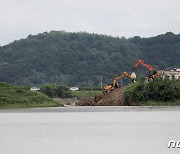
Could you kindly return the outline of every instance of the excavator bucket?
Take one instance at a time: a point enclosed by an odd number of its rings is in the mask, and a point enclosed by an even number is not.
[[[135,72],[132,72],[132,74],[130,76],[133,82],[135,82],[136,76]]]
[[[136,75],[135,72],[132,72],[131,77],[131,79],[136,79]]]

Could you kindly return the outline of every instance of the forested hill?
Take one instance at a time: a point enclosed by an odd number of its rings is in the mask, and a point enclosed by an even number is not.
[[[64,31],[52,31],[48,33],[46,32],[36,35],[30,35],[25,39],[18,40],[5,46],[0,47],[0,81],[20,85],[26,85],[30,86],[41,85],[47,83],[52,83],[70,86],[88,87],[99,86],[102,77],[103,84],[109,84],[115,76],[125,71],[130,72],[132,67],[136,61],[140,58],[149,63],[156,69],[170,69],[174,67],[180,67],[180,34],[177,35],[170,32],[155,37],[145,38],[136,37],[127,39],[123,37],[121,38],[95,34],[89,34],[85,32],[77,33],[68,33]],[[138,70],[148,71],[145,67],[140,66]]]

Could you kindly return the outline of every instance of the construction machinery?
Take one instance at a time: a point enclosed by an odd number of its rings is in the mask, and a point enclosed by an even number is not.
[[[111,84],[104,87],[104,92],[108,92],[113,90],[118,87],[117,82],[117,81],[123,77],[126,77],[132,79],[133,83],[135,80],[136,76],[134,72],[130,75],[126,72],[123,72],[123,73],[113,79],[113,82]]]
[[[158,77],[158,74],[156,70],[149,64],[145,62],[141,59],[139,59],[133,67],[133,70],[141,64],[147,68],[149,69],[149,73],[147,77],[149,79],[147,80],[152,80],[156,77]]]

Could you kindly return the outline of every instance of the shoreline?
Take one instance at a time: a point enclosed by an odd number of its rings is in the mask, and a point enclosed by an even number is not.
[[[180,106],[69,106],[67,107],[48,107],[32,108],[28,108],[10,109],[0,109],[0,113],[33,113],[31,112],[40,113],[46,112],[51,113],[71,112],[145,112],[154,111],[152,112],[161,111],[180,111]]]
[[[54,98],[54,102],[49,102],[39,103],[12,103],[14,104],[8,103],[0,104],[0,111],[3,110],[8,110],[29,109],[40,109],[57,108],[64,108],[71,107],[69,108],[75,107],[75,108],[79,107],[83,108],[84,107],[89,107],[89,108],[93,107],[97,107],[101,108],[102,107],[111,108],[116,107],[127,108],[139,108],[137,107],[144,108],[156,108],[160,107],[164,108],[169,107],[177,108],[178,106],[180,109],[180,100],[177,100],[173,102],[151,101],[144,102],[140,102],[140,105],[134,106],[133,105],[127,106],[121,105],[123,106],[115,105],[99,105],[95,106],[83,105],[76,105],[76,102],[80,99],[75,97],[73,98]]]

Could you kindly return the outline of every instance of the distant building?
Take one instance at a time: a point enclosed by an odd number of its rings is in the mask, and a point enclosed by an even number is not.
[[[41,89],[37,87],[33,87],[29,89],[32,91],[39,91]]]
[[[158,71],[158,73],[161,77],[165,78],[165,76],[169,77],[170,81],[173,77],[173,75],[175,79],[180,79],[180,68],[175,68],[173,69],[168,71],[166,70],[162,70]]]
[[[77,87],[71,87],[70,90],[73,91],[78,91],[80,89]]]

